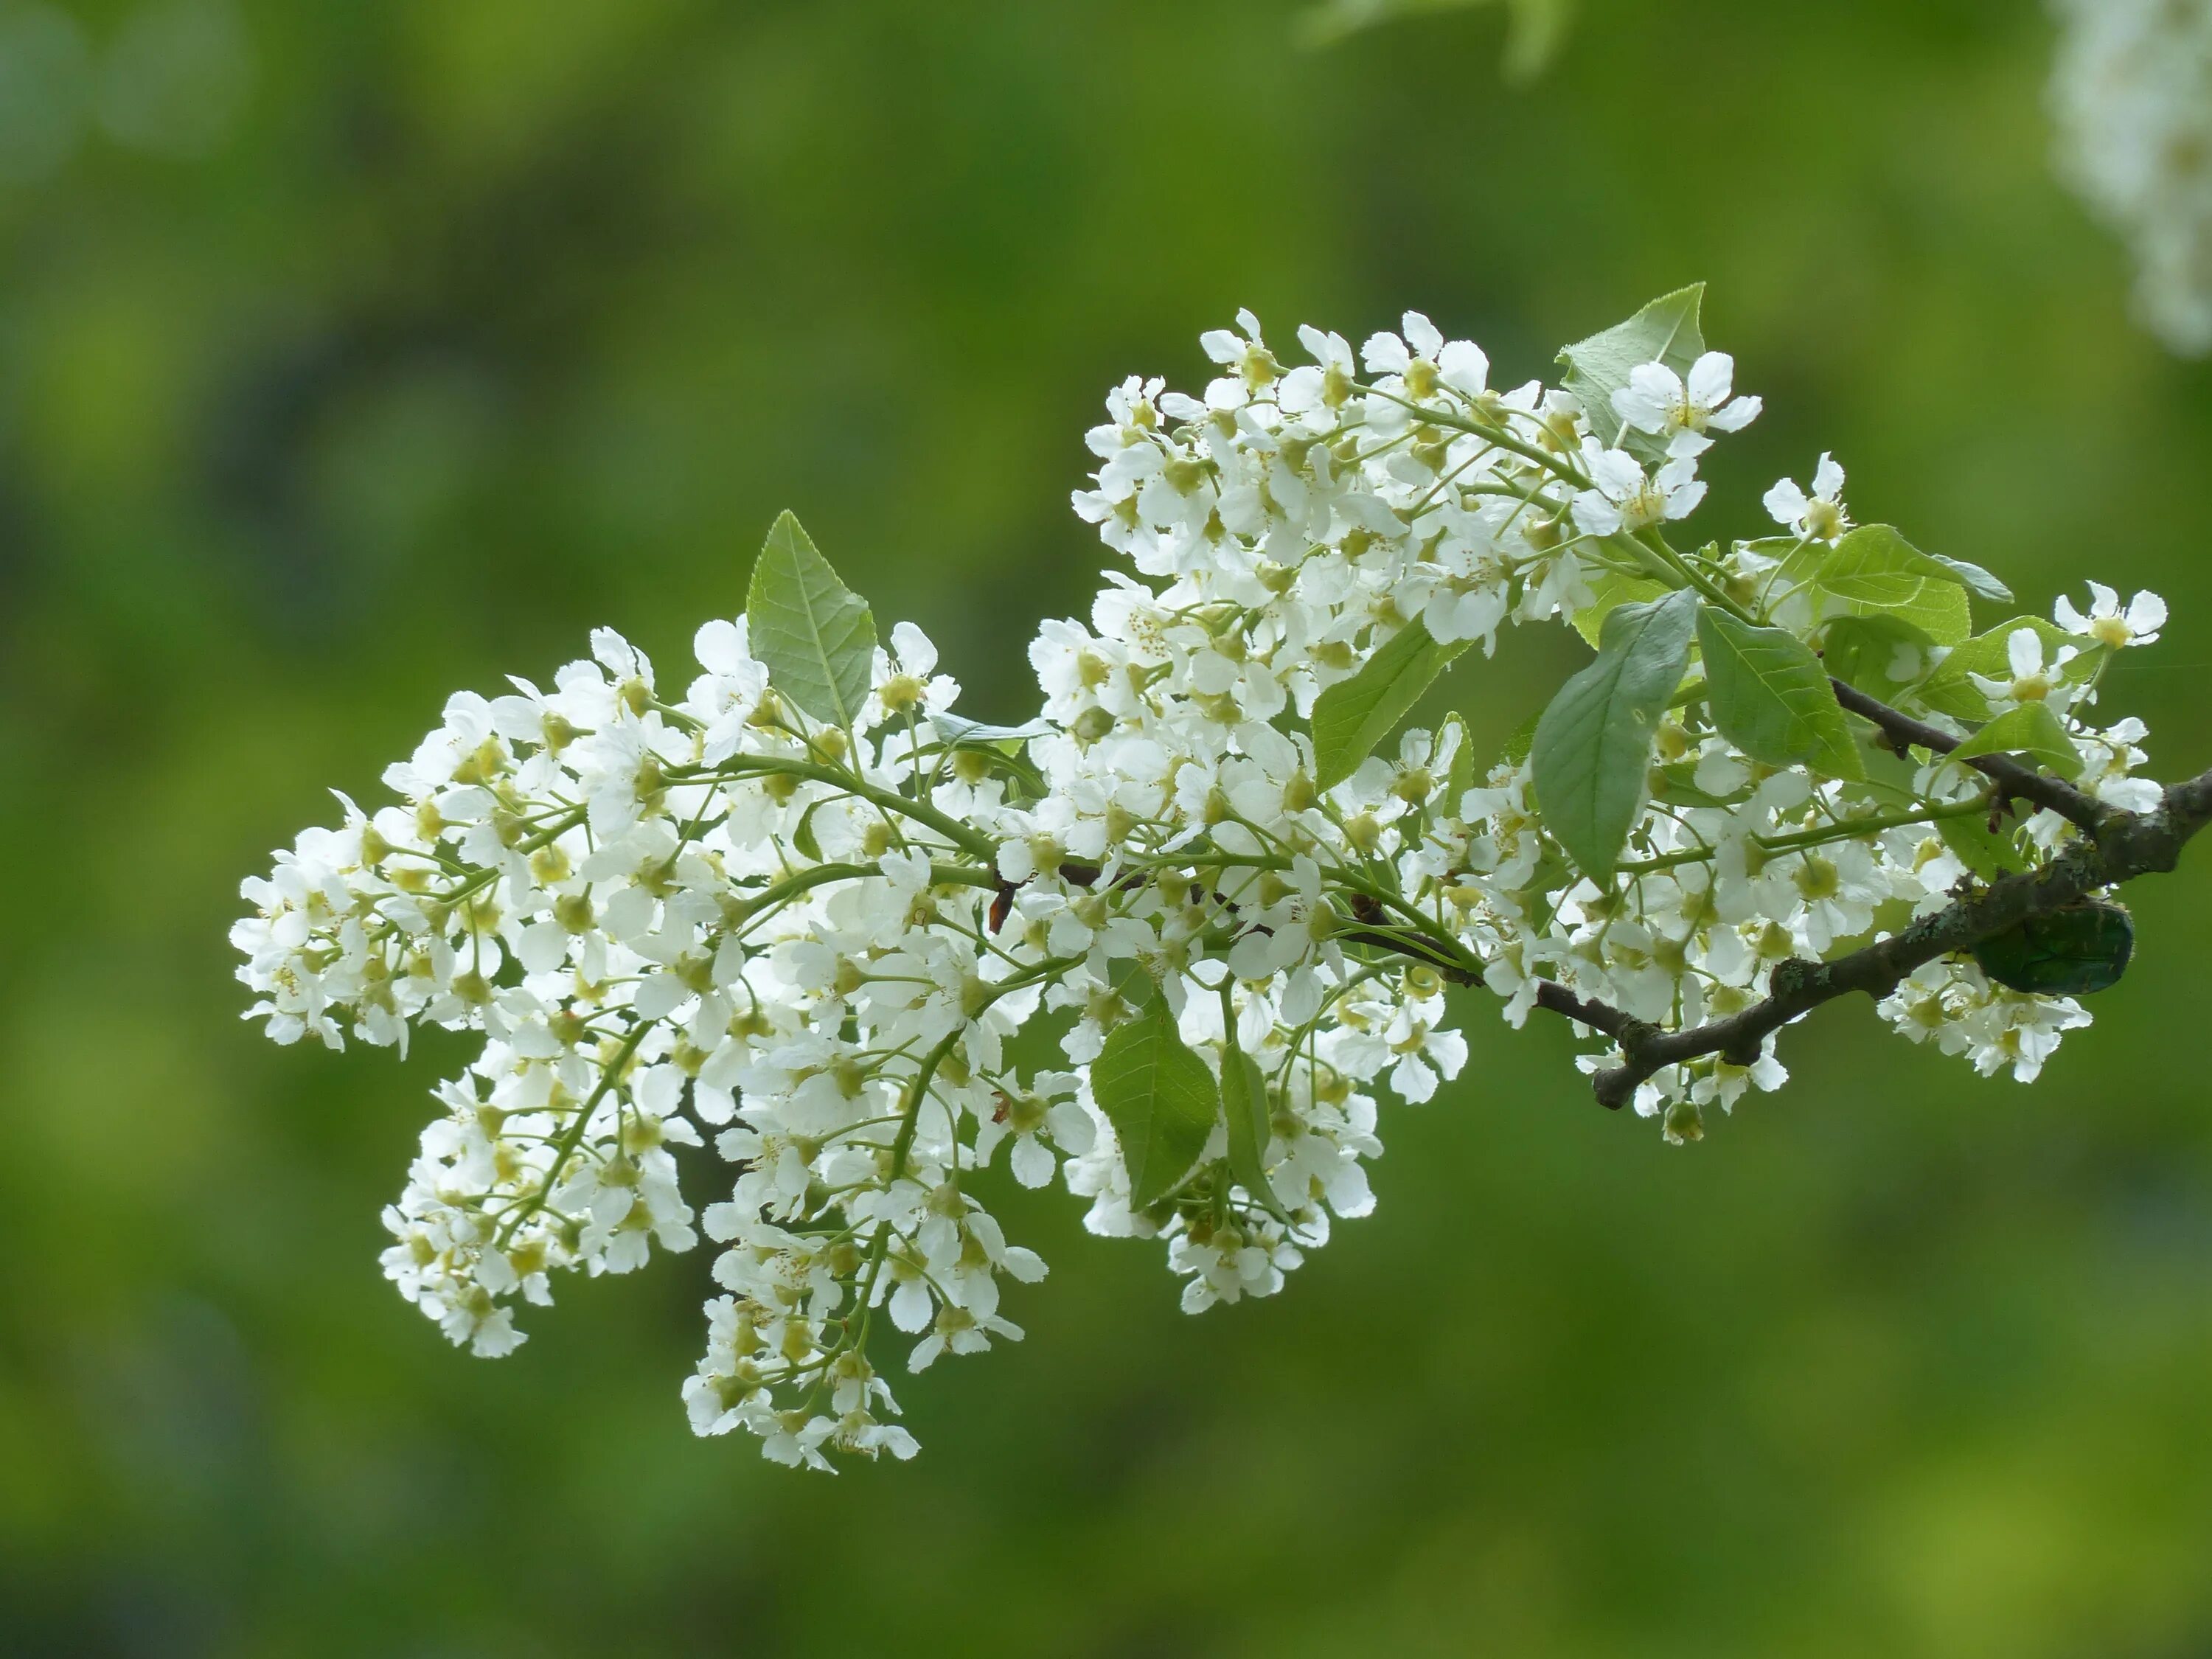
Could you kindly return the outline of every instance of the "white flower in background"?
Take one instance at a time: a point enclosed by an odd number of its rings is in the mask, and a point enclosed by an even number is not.
[[[959,696],[959,684],[951,677],[935,673],[939,656],[934,644],[911,623],[901,622],[892,628],[890,653],[878,652],[874,672],[874,693],[882,720],[895,724],[930,714],[946,711]]]
[[[1762,410],[1761,398],[1733,395],[1734,359],[1725,353],[1706,352],[1694,361],[1686,378],[1662,362],[1644,363],[1632,370],[1629,385],[1612,393],[1613,410],[1632,429],[1666,440],[1671,456],[1693,457],[1711,446],[1708,430],[1731,434],[1748,425]]]
[[[1768,915],[1793,924],[1815,954],[1825,954],[1834,943],[1863,933],[1872,924],[1875,907],[1888,896],[1888,882],[1879,866],[1875,853],[1861,842],[1842,842],[1770,865],[1764,879],[1776,896]]]
[[[1230,372],[1208,386],[1207,404],[1215,410],[1234,410],[1279,378],[1282,368],[1265,345],[1259,320],[1249,309],[1237,312],[1237,331],[1214,330],[1200,335],[1200,347],[1212,361]]]
[[[2138,744],[2148,737],[2148,729],[2141,720],[2127,716],[2100,733],[2090,734],[2079,741],[2086,764],[2075,781],[2105,804],[2129,811],[2151,812],[2163,803],[2164,793],[2160,784],[2132,774],[2148,757]]]
[[[2062,713],[2084,688],[2070,682],[2065,671],[2081,654],[2073,647],[2062,645],[2046,657],[2045,641],[2034,629],[2024,627],[2013,629],[2005,639],[2009,678],[1972,674],[1972,681],[1988,700],[1995,714],[2029,702],[2041,702]]]
[[[2128,241],[2137,267],[2135,304],[2148,326],[2173,350],[2195,356],[2212,349],[2212,4],[2206,0],[2052,0],[2060,33],[2050,97],[2057,124],[2058,169],[2096,214]]]
[[[703,724],[703,759],[725,761],[742,746],[746,725],[757,711],[768,684],[766,671],[750,656],[746,640],[744,617],[733,621],[715,619],[702,626],[695,638],[694,652],[705,672],[694,681],[686,698],[685,712]]]
[[[1748,1089],[1773,1093],[1786,1084],[1789,1073],[1773,1054],[1774,1038],[1768,1037],[1759,1056],[1748,1068],[1717,1058],[1709,1072],[1692,1086],[1691,1098],[1701,1105],[1717,1103],[1728,1112]]]
[[[2064,630],[2114,649],[2154,642],[2168,616],[2165,601],[2154,592],[2140,591],[2122,608],[2115,590],[2093,580],[2087,585],[2092,599],[2091,609],[2086,616],[2076,608],[2069,597],[2061,595],[2054,605],[2054,619]]]
[[[1433,1098],[1440,1081],[1457,1079],[1468,1057],[1468,1046],[1462,1034],[1437,1027],[1431,1022],[1442,1015],[1442,1007],[1408,1004],[1396,1011],[1384,1039],[1395,1060],[1389,1073],[1390,1086],[1404,1099],[1416,1103]]]
[[[1033,1189],[1048,1185],[1056,1168],[1055,1152],[1079,1157],[1091,1151],[1096,1135],[1091,1117],[1073,1097],[1081,1081],[1075,1073],[1041,1073],[1034,1079],[1036,1093],[1001,1098],[996,1109],[979,1124],[975,1139],[975,1156],[979,1165],[989,1163],[1000,1139],[1012,1141],[1011,1168],[1016,1181]]]
[[[1824,452],[1816,468],[1810,493],[1789,478],[1778,482],[1763,497],[1763,504],[1774,520],[1804,540],[1834,543],[1851,525],[1842,496],[1846,480],[1844,468]]]
[[[1594,439],[1585,439],[1582,453],[1583,465],[1594,487],[1574,495],[1571,506],[1575,524],[1586,535],[1602,538],[1625,531],[1632,532],[1688,516],[1703,500],[1707,486],[1697,478],[1695,460],[1686,456],[1672,459],[1650,473],[1627,451],[1605,448]]]
[[[1359,371],[1358,360],[1348,341],[1340,335],[1308,326],[1299,329],[1300,343],[1315,362],[1291,368],[1284,377],[1277,394],[1282,410],[1321,431],[1334,427],[1334,413],[1354,396]]]

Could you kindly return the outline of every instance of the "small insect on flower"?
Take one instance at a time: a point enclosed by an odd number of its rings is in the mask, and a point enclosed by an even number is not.
[[[2121,979],[2132,954],[2135,931],[2127,908],[2111,901],[2086,899],[2045,915],[2029,916],[2015,927],[1979,942],[1972,951],[1978,964],[1991,980],[2021,993],[2050,995],[2085,995],[2109,988]]]

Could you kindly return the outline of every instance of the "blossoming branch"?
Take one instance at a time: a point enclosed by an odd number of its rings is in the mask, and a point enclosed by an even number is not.
[[[233,934],[270,1037],[404,1047],[416,1024],[481,1034],[481,1050],[447,1083],[387,1226],[386,1275],[457,1344],[500,1355],[562,1272],[624,1273],[707,1235],[718,1247],[704,1354],[683,1393],[699,1433],[749,1430],[782,1462],[915,1450],[880,1362],[896,1341],[912,1370],[1019,1336],[1006,1298],[1046,1270],[984,1207],[989,1166],[1085,1198],[1093,1232],[1161,1240],[1187,1310],[1274,1291],[1339,1220],[1368,1214],[1380,1095],[1426,1102],[1468,1056],[1447,1020],[1447,986],[1486,986],[1515,1026],[1541,1007],[1595,1033],[1594,1088],[1686,1142],[1747,1092],[1784,1084],[1777,1033],[1828,998],[1863,990],[1899,1035],[2027,1081],[2126,965],[2133,930],[2104,890],[2172,860],[2212,808],[2212,781],[2164,790],[2145,778],[2142,723],[2094,718],[2106,667],[2165,625],[2160,601],[2107,590],[1977,630],[1970,606],[2010,601],[1995,576],[1854,519],[1832,458],[1765,496],[1772,524],[1749,538],[1691,539],[1705,453],[1760,412],[1701,336],[1697,289],[1565,350],[1561,384],[1495,387],[1486,355],[1414,315],[1362,346],[1309,327],[1289,367],[1249,314],[1202,342],[1220,373],[1196,398],[1133,378],[1087,439],[1098,468],[1073,504],[1116,556],[1086,620],[1047,621],[1029,648],[1043,707],[1014,729],[969,721],[921,633],[878,623],[788,514],[769,534],[741,615],[699,629],[696,677],[674,684],[611,631],[544,687],[453,697],[438,727],[383,780],[398,801],[309,833],[245,891],[254,909]],[[1514,625],[1559,621],[1596,653],[1503,756],[1476,755],[1462,720],[1400,730],[1449,663]],[[1034,1022],[1057,1039],[1060,1064],[1025,1065],[1010,1041]],[[709,1144],[724,1170],[681,1171],[670,1149]]]

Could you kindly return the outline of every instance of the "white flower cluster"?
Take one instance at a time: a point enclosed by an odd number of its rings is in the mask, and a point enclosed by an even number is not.
[[[1518,1025],[1547,980],[1668,1028],[1747,1006],[1784,959],[1822,957],[1943,904],[1955,884],[2045,858],[2073,831],[2049,812],[2004,827],[1983,777],[1936,757],[1871,770],[1851,744],[1778,762],[1729,704],[1712,642],[1690,672],[1687,634],[1620,765],[1601,726],[1589,815],[1620,817],[1613,846],[1563,827],[1578,739],[1565,728],[1479,767],[1458,718],[1385,741],[1450,658],[1512,622],[1571,620],[1628,670],[1618,623],[1686,601],[1758,643],[1818,633],[1901,703],[1966,732],[2021,709],[2058,726],[2086,789],[2139,805],[2142,726],[2081,721],[2112,651],[2155,635],[2163,610],[2147,594],[1966,637],[1952,567],[1849,522],[1834,463],[1767,497],[1787,535],[1680,555],[1662,532],[1699,504],[1701,454],[1759,410],[1695,336],[1695,295],[1659,303],[1667,349],[1639,358],[1653,313],[1570,352],[1567,384],[1493,389],[1486,356],[1413,314],[1364,344],[1303,329],[1309,363],[1285,368],[1249,314],[1202,343],[1221,371],[1199,398],[1131,379],[1088,438],[1098,470],[1074,505],[1135,572],[1109,571],[1088,619],[1046,622],[1030,647],[1043,717],[1012,731],[963,720],[928,641],[904,623],[878,649],[871,619],[787,520],[771,539],[793,586],[755,586],[749,616],[699,630],[700,674],[679,694],[612,632],[544,690],[453,698],[437,730],[385,778],[401,802],[307,834],[245,892],[256,911],[234,931],[271,1037],[402,1045],[414,1022],[483,1033],[387,1219],[386,1273],[458,1343],[507,1352],[517,1299],[544,1303],[556,1270],[624,1273],[705,1231],[720,1247],[706,1353],[684,1393],[700,1433],[748,1428],[783,1462],[915,1449],[868,1346],[884,1323],[912,1338],[910,1368],[1021,1334],[1000,1312],[1003,1285],[1045,1273],[984,1209],[977,1188],[1002,1146],[1013,1180],[1087,1196],[1094,1232],[1163,1239],[1187,1310],[1274,1291],[1337,1218],[1368,1213],[1378,1088],[1424,1102],[1463,1068],[1468,1045],[1445,1026],[1447,984],[1486,982]],[[2083,1014],[2073,1000],[2000,988],[1960,962],[1927,968],[1882,1006],[1900,1032],[2027,1079]],[[1708,1057],[1661,1071],[1635,1102],[1676,1140],[1697,1137],[1705,1109],[1781,1083],[1771,1044],[1752,1066]],[[668,1148],[705,1140],[735,1170],[696,1217]],[[1834,562],[1899,576],[1869,601]],[[1015,1035],[1033,1024],[1060,1044],[1048,1068]],[[781,620],[798,594],[810,629]]]
[[[2061,33],[2051,96],[2059,130],[2061,170],[2075,189],[2130,243],[2138,267],[2137,303],[2150,327],[2174,349],[2194,356],[2212,349],[2212,0],[2053,0]]]

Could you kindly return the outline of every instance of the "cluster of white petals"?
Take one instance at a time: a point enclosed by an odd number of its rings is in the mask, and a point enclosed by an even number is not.
[[[2137,306],[2148,325],[2175,350],[2196,356],[2212,349],[2212,0],[2053,0],[2061,33],[2051,96],[2059,130],[2061,171],[2094,210],[2126,239],[2137,262]]]
[[[1485,982],[1517,1026],[1547,981],[1668,1029],[1729,1013],[1761,997],[1778,963],[1828,956],[1941,906],[1970,872],[1972,847],[1944,831],[1992,817],[1986,779],[1936,757],[1859,778],[1753,760],[1692,694],[1664,708],[1617,867],[1590,878],[1540,815],[1526,749],[1476,757],[1463,722],[1370,735],[1350,764],[1331,761],[1333,709],[1411,645],[1444,658],[1522,622],[1577,622],[1684,585],[1803,633],[1857,617],[1809,564],[1849,528],[1835,463],[1766,498],[1787,533],[1683,559],[1660,533],[1699,505],[1704,452],[1759,413],[1718,352],[1634,364],[1594,409],[1590,385],[1493,386],[1488,357],[1414,314],[1364,343],[1304,328],[1305,363],[1286,367],[1249,314],[1202,342],[1219,374],[1195,397],[1132,378],[1087,438],[1097,471],[1074,505],[1119,556],[1086,618],[1047,621],[1030,647],[1042,716],[1012,732],[964,722],[929,641],[903,623],[872,655],[864,706],[830,720],[776,664],[760,613],[702,627],[690,684],[673,686],[611,631],[542,689],[453,697],[437,728],[385,778],[398,802],[307,834],[245,893],[254,910],[234,932],[270,1036],[403,1046],[414,1024],[482,1034],[387,1218],[386,1273],[458,1343],[495,1355],[520,1342],[513,1312],[562,1272],[625,1273],[705,1233],[718,1249],[705,1353],[684,1394],[700,1433],[749,1429],[783,1462],[915,1449],[869,1345],[900,1333],[913,1369],[1021,1335],[1002,1310],[1007,1288],[1046,1271],[983,1207],[989,1170],[1087,1198],[1092,1231],[1161,1240],[1187,1310],[1274,1291],[1338,1219],[1368,1214],[1380,1092],[1426,1102],[1468,1057],[1447,1021],[1447,985]],[[1948,695],[2047,707],[2080,744],[2081,787],[2119,805],[2140,793],[2141,723],[2085,724],[2106,660],[2158,631],[2163,607],[2094,590],[2089,608],[2002,630]],[[1882,1006],[1899,1032],[2025,1079],[2084,1015],[2069,999],[2003,989],[1962,960],[1930,965]],[[1705,1056],[1652,1076],[1634,1103],[1677,1140],[1697,1137],[1705,1112],[1784,1080],[1770,1043],[1754,1065]],[[1231,1105],[1193,1124],[1126,1107],[1122,1053],[1143,1030],[1149,1061]],[[1950,647],[1899,617],[1881,668],[1903,705],[1940,682]],[[1982,837],[2021,861],[2047,857],[2072,827],[2045,812]]]

